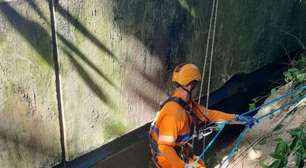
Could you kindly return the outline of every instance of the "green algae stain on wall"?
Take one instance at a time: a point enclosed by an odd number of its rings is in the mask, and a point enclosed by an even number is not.
[[[128,130],[124,124],[115,120],[109,120],[111,121],[107,121],[105,126],[104,127],[105,131],[104,129],[105,134],[106,135],[104,135],[106,139],[110,139],[110,140],[114,138],[115,137],[121,136],[121,135],[125,134]]]

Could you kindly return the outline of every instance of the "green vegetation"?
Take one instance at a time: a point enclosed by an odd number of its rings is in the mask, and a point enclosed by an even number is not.
[[[275,159],[274,160],[270,165],[263,165],[263,168],[283,168],[287,167],[288,161],[289,156],[293,156],[295,159],[295,167],[300,168],[304,167],[304,161],[306,158],[306,126],[302,126],[302,127],[291,130],[289,132],[292,138],[291,141],[286,141],[281,138],[276,139],[277,145],[274,152],[270,156]]]
[[[284,73],[285,81],[288,82],[293,82],[294,85],[298,85],[301,84],[306,83],[306,53],[302,58],[296,61],[293,61],[292,66],[288,71]]]
[[[127,132],[127,128],[126,127],[123,123],[116,121],[110,121],[106,124],[105,129],[105,138],[108,139],[120,136]]]
[[[267,95],[261,96],[260,96],[253,98],[249,104],[248,103],[249,107],[249,111],[253,110],[258,107],[255,105],[260,101],[268,97],[270,94]]]
[[[288,131],[291,136],[291,140],[287,141],[281,138],[275,140],[277,144],[275,149],[271,156],[274,160],[270,165],[263,164],[262,167],[265,168],[283,168],[288,167],[289,164],[297,168],[301,168],[305,166],[304,160],[306,159],[306,127],[305,125],[295,129]],[[294,87],[301,85],[306,84],[306,53],[302,53],[304,54],[301,58],[297,60],[293,60],[291,63],[291,67],[284,74],[284,78],[287,83],[292,82]],[[284,125],[279,125],[273,130],[279,130]]]

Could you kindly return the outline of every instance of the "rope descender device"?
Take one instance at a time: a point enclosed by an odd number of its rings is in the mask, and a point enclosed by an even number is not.
[[[198,140],[202,140],[204,137],[208,136],[213,133],[213,132],[218,131],[220,130],[220,126],[216,124],[212,125],[214,126],[205,127],[207,128],[204,127],[200,128],[198,132]]]

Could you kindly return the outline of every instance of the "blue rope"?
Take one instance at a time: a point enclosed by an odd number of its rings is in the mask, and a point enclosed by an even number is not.
[[[299,101],[305,98],[306,98],[306,95],[302,96],[303,97],[292,99],[294,100],[290,102],[277,109],[273,110],[272,111],[268,113],[263,115],[256,118],[254,119],[258,121],[259,121],[264,118],[273,114],[274,113],[280,112],[280,111],[289,107],[290,107],[290,105],[294,104],[294,103]]]
[[[239,136],[235,142],[233,146],[230,151],[229,155],[228,156],[224,161],[225,163],[228,159],[229,162],[231,160],[235,152],[237,151],[240,144],[246,135],[246,133],[251,129],[247,127],[246,127]]]
[[[272,103],[276,102],[287,97],[295,95],[301,92],[306,89],[306,86],[302,86],[286,94],[273,99],[253,109],[241,114],[242,115],[246,115],[256,111],[257,110]],[[219,136],[223,130],[226,124],[227,124],[236,120],[237,120],[237,117],[235,117],[235,118],[221,123],[218,125],[220,129],[219,130],[218,132],[203,151],[193,164],[192,166],[193,168],[206,153]],[[259,121],[268,116],[272,115],[274,113],[279,112],[283,109],[287,108],[295,102],[299,101],[305,98],[306,98],[306,95],[304,95],[304,96],[296,98],[288,103],[277,109],[273,110],[270,112],[266,114],[256,118],[254,119],[259,122]],[[248,130],[250,130],[250,128],[246,127],[235,142],[234,145],[231,150],[229,156],[225,161],[228,160],[230,161],[234,154],[234,153],[237,149],[244,138]]]
[[[300,87],[287,93],[287,94],[280,96],[270,100],[263,104],[257,107],[246,112],[240,114],[240,116],[244,116],[256,111],[263,107],[278,101],[284,99],[284,98],[292,96],[300,93],[301,92],[306,89],[306,86],[300,86]],[[229,123],[237,120],[237,117],[230,120],[226,121],[224,121],[228,124]],[[212,122],[211,124],[207,125],[209,126],[213,124]]]
[[[297,94],[301,92],[306,89],[306,86],[302,86],[298,88],[294,90],[293,90],[286,94],[275,98],[269,101],[268,101],[260,106],[259,106],[254,109],[248,111],[240,115],[247,115],[253,112],[254,112],[259,109],[265,106],[278,101],[284,99],[284,98],[292,96]]]
[[[258,122],[266,117],[278,112],[280,112],[280,111],[289,107],[296,102],[297,102],[305,98],[306,98],[306,95],[303,96],[299,98],[296,98],[293,100],[277,109],[273,110],[270,112],[266,114],[259,117],[255,118],[256,122],[257,120]],[[235,142],[235,143],[231,150],[230,151],[230,152],[227,158],[223,163],[224,163],[228,160],[229,161],[231,160],[234,154],[237,150],[240,144],[244,138],[248,130],[250,130],[250,128],[246,127]]]
[[[226,124],[225,123],[222,123],[218,124],[218,130],[219,130],[218,132],[210,142],[200,155],[193,164],[192,167],[193,168],[194,168],[201,158],[203,158],[206,153],[208,150],[216,140],[219,136],[223,130]]]

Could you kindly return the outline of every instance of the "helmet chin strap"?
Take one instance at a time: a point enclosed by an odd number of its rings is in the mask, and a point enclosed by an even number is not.
[[[188,101],[187,102],[191,100],[192,98],[192,93],[193,87],[190,91],[183,86],[181,85],[179,85],[181,89],[182,88],[185,92],[186,91],[188,95]]]

